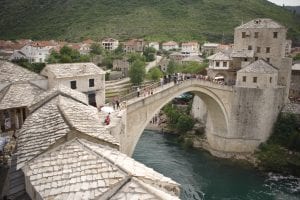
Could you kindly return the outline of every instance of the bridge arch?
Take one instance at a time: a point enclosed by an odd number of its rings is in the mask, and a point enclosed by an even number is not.
[[[205,102],[208,111],[207,120],[207,128],[206,130],[208,142],[214,142],[214,136],[224,137],[228,134],[229,126],[229,114],[232,91],[232,87],[218,85],[207,81],[199,80],[188,80],[178,85],[172,86],[164,86],[165,88],[161,91],[145,98],[140,99],[128,104],[127,108],[126,131],[125,141],[126,141],[123,146],[121,140],[121,151],[131,156],[139,139],[139,138],[149,122],[158,111],[169,102],[176,97],[186,92],[192,92],[199,97]]]

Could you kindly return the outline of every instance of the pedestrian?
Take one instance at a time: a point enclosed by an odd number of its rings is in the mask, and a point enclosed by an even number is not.
[[[119,110],[120,106],[120,103],[118,99],[116,101],[117,110]]]
[[[110,112],[106,117],[104,123],[107,125],[111,124],[110,123]]]
[[[137,87],[137,97],[141,96],[140,95],[140,89],[141,88]]]

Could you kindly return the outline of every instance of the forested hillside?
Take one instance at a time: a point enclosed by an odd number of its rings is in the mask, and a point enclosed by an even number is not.
[[[261,17],[274,19],[289,28],[289,36],[300,41],[300,17],[285,9],[275,5],[265,0],[0,0],[0,39],[16,39],[20,38],[43,39],[63,39],[71,41],[78,41],[86,38],[99,39],[106,36],[114,37],[120,39],[126,39],[136,37],[143,37],[150,40],[189,40],[193,39],[201,41],[207,40],[220,42],[222,38],[226,41],[231,41],[233,37],[233,28],[251,19]]]

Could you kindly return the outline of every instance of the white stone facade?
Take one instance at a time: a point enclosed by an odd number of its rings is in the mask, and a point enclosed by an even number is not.
[[[148,46],[154,48],[157,52],[159,49],[159,43],[157,42],[150,42],[148,45]]]
[[[200,47],[198,43],[199,42],[188,42],[186,43],[182,43],[181,46],[181,53],[189,56],[195,56],[199,55],[199,51]]]
[[[46,66],[41,73],[44,76],[48,77],[49,84],[49,88],[57,87],[58,86],[63,85],[72,89],[82,92],[86,94],[89,100],[89,104],[97,107],[103,105],[105,101],[105,72],[93,63],[71,63],[69,64],[51,64]]]
[[[111,51],[116,49],[119,45],[119,41],[115,39],[111,38],[107,38],[103,40],[102,41],[102,47],[107,50],[110,50]]]
[[[170,42],[166,42],[162,43],[162,50],[168,51],[172,50],[176,49],[175,50],[179,48],[179,47],[178,43],[173,41],[168,41]]]

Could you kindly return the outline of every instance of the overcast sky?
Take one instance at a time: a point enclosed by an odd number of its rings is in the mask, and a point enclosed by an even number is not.
[[[300,0],[269,0],[269,1],[281,6],[284,4],[284,5],[289,6],[300,6]]]

